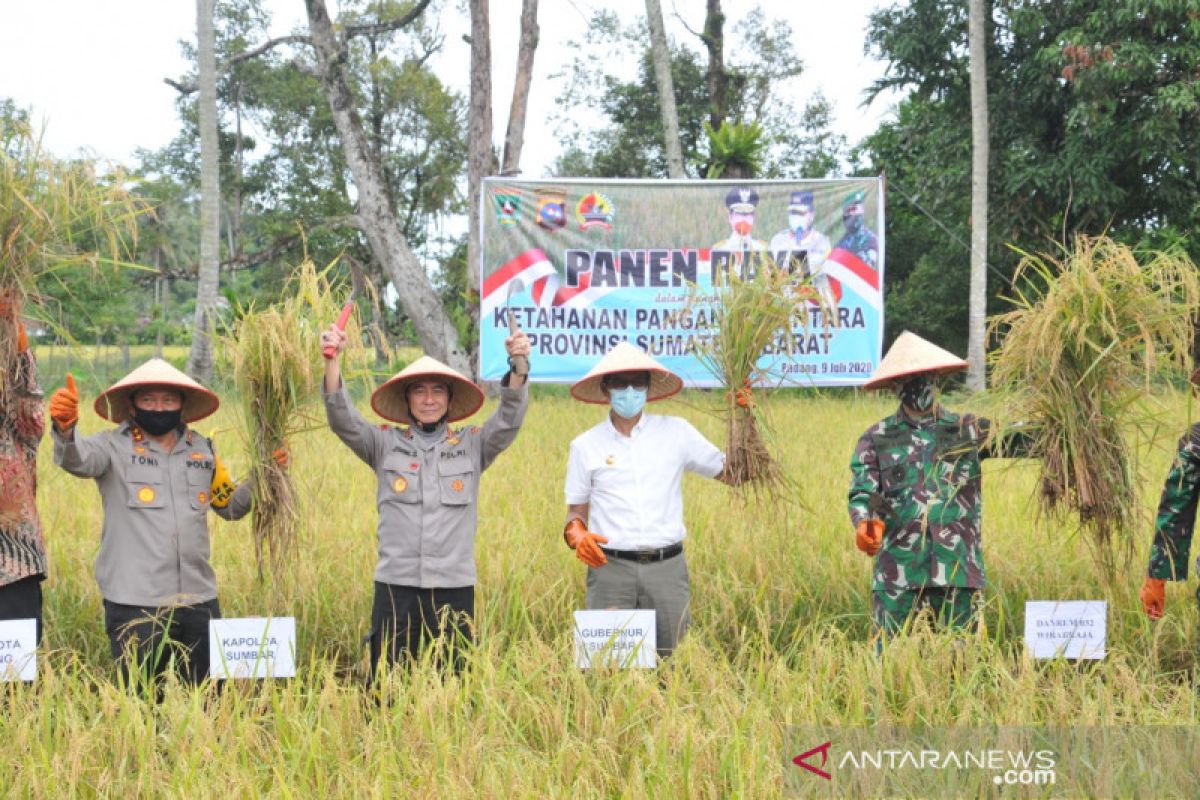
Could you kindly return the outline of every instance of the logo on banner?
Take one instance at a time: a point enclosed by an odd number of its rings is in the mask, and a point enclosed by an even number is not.
[[[611,201],[607,196],[594,192],[590,192],[582,198],[576,206],[575,215],[581,230],[587,230],[598,227],[607,230],[611,230],[615,212]]]
[[[495,203],[497,219],[502,226],[516,226],[519,220],[520,198],[519,194],[504,190],[500,190],[493,193],[493,199]]]
[[[566,226],[566,194],[557,190],[540,190],[538,194],[537,217],[537,224],[545,230],[553,231]]]

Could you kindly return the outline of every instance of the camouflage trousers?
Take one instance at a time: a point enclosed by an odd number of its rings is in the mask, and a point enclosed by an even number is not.
[[[872,592],[872,614],[876,629],[887,635],[897,635],[912,625],[918,616],[929,616],[936,629],[975,631],[978,624],[979,613],[982,603],[982,593],[979,589],[951,587],[920,587],[915,589],[878,590]]]

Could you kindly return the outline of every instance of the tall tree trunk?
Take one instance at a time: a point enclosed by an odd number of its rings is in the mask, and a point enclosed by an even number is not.
[[[516,74],[506,133],[502,162],[502,174],[513,174],[518,171],[525,127],[527,104],[532,78],[534,57],[539,37],[539,28],[537,22],[538,0],[523,0],[520,22],[520,35]]]
[[[701,37],[708,54],[708,64],[706,74],[706,81],[710,103],[710,125],[714,130],[719,130],[725,119],[727,107],[727,76],[723,59],[723,27],[725,20],[720,0],[707,0],[705,24]]]
[[[661,116],[663,125],[665,150],[669,177],[673,179],[684,179],[684,175],[678,118],[675,101],[675,95],[670,65],[670,53],[664,27],[660,0],[645,0],[645,4],[651,39],[651,51],[659,99]]]
[[[213,346],[211,337],[219,283],[220,212],[219,203],[219,148],[217,128],[215,37],[213,17],[215,0],[197,0],[197,11],[199,122],[201,150],[200,181],[201,185],[200,218],[201,235],[196,309],[192,342],[187,372],[201,383],[211,383],[213,369]]]
[[[357,213],[372,252],[396,288],[403,309],[414,325],[420,344],[426,353],[467,374],[472,374],[472,366],[452,322],[442,306],[424,270],[401,232],[390,197],[387,193],[379,160],[373,156],[344,70],[347,56],[344,43],[335,33],[323,0],[305,0],[311,38],[317,58],[317,74],[328,100],[344,153],[357,190]]]
[[[972,391],[982,391],[986,386],[986,336],[988,188],[989,143],[988,138],[988,104],[986,66],[987,20],[990,15],[990,4],[985,0],[970,0],[968,32],[969,43],[972,126],[971,234],[967,388]]]
[[[242,188],[244,169],[244,155],[242,135],[243,128],[240,99],[241,87],[240,82],[234,85],[235,146],[233,156],[234,175],[230,201],[230,258],[239,259],[242,254]]]
[[[155,279],[155,302],[157,321],[155,339],[155,356],[159,358],[163,357],[164,333],[166,322],[166,295],[165,278],[161,271],[162,250],[161,246],[156,246],[154,250],[154,266],[159,272]]]
[[[471,22],[470,91],[468,122],[468,230],[466,283],[469,296],[474,299],[478,294],[480,287],[480,250],[479,246],[480,228],[480,194],[482,178],[494,169],[492,141],[489,0],[469,0]],[[473,301],[468,303],[468,311],[475,326],[478,326],[478,304]]]
[[[385,366],[388,361],[388,354],[380,309],[379,297],[374,285],[357,259],[346,253],[346,260],[351,273],[353,287],[358,296],[367,298],[371,312],[371,321],[365,327],[374,349],[376,366]]]

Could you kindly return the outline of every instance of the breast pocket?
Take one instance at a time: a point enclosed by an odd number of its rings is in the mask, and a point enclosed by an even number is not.
[[[944,454],[938,461],[939,476],[949,491],[953,492],[957,491],[967,483],[980,477],[980,467],[978,458],[973,451],[965,453],[961,452]]]
[[[132,465],[125,470],[125,481],[127,492],[127,499],[129,508],[149,509],[162,508],[166,506],[166,494],[163,482],[163,477],[160,469],[146,465]]]
[[[191,507],[196,510],[207,509],[211,500],[211,495],[213,472],[213,463],[211,459],[196,459],[189,462],[185,468],[187,484]]]
[[[880,477],[880,489],[885,495],[894,496],[907,488],[911,488],[912,481],[910,471],[915,468],[907,462],[907,451],[898,454],[886,453],[880,455],[878,468]]]
[[[417,503],[421,501],[419,469],[420,465],[416,458],[402,453],[388,455],[383,464],[380,485],[380,499],[404,503]]]
[[[466,458],[444,460],[439,463],[439,485],[441,501],[445,505],[458,506],[467,505],[472,502],[475,495],[475,486],[476,476],[473,464]]]

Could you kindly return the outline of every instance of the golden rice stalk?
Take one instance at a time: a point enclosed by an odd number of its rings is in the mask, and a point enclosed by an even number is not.
[[[126,177],[118,171],[99,177],[91,163],[59,161],[43,151],[39,135],[22,119],[0,116],[0,302],[19,306],[38,299],[38,282],[65,267],[83,264],[98,270],[101,266],[132,266],[125,262],[136,243],[138,217],[150,210],[145,201],[130,194],[125,187]],[[0,410],[8,406],[11,378],[15,373],[17,356],[14,325],[0,325]]]
[[[711,304],[715,312],[716,328],[713,335],[699,345],[698,357],[727,388],[721,412],[727,424],[726,469],[732,482],[769,501],[794,498],[795,486],[785,476],[772,452],[772,429],[763,391],[758,390],[747,404],[750,393],[744,390],[771,379],[770,369],[759,366],[760,359],[769,351],[777,354],[794,353],[794,328],[808,326],[807,298],[816,296],[809,277],[800,277],[777,265],[766,254],[756,258],[757,268],[752,276],[743,278],[730,273],[727,285],[716,290],[713,296],[695,296],[692,305]]]
[[[1120,550],[1127,559],[1132,551],[1132,528],[1137,512],[1135,455],[1126,439],[1127,431],[1151,422],[1140,402],[1155,376],[1167,369],[1189,369],[1196,309],[1200,299],[1200,278],[1190,260],[1180,251],[1146,253],[1141,259],[1128,247],[1105,237],[1077,237],[1072,249],[1058,257],[1024,253],[1014,277],[1013,310],[991,319],[990,334],[1004,339],[991,357],[993,381],[1009,415],[1033,423],[1033,451],[1041,457],[1041,506],[1049,512],[1065,508],[1075,513],[1103,568],[1112,575]]]
[[[335,319],[341,306],[327,277],[332,265],[319,272],[311,261],[306,260],[293,272],[284,301],[260,311],[248,306],[220,340],[221,356],[233,378],[238,393],[254,490],[253,532],[260,578],[268,561],[273,572],[279,573],[287,564],[294,550],[299,519],[295,491],[289,471],[279,467],[274,458],[275,451],[290,441],[293,436],[320,423],[308,408],[319,396],[324,367],[319,346],[319,332]],[[360,338],[353,317],[347,329],[351,342],[358,342]]]

